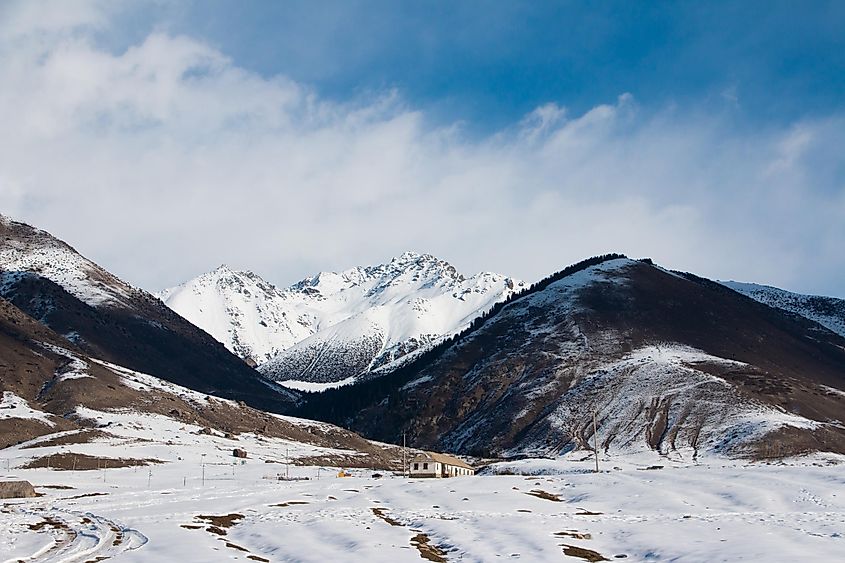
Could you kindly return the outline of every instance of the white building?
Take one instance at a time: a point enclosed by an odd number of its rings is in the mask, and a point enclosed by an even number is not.
[[[423,452],[413,458],[410,462],[410,477],[425,477],[440,478],[473,475],[475,474],[475,470],[465,462],[453,456],[431,452]]]

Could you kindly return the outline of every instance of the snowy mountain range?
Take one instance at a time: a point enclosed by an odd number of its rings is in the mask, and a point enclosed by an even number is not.
[[[252,274],[223,267],[159,295],[170,304],[129,285],[44,231],[0,217],[0,303],[7,317],[0,338],[0,390],[9,409],[23,412],[37,402],[58,420],[76,406],[164,408],[182,418],[188,407],[158,404],[155,397],[129,393],[106,364],[164,380],[181,387],[239,401],[258,408],[341,424],[374,439],[397,442],[405,433],[415,446],[483,456],[550,456],[594,447],[597,429],[602,449],[634,452],[644,450],[690,459],[709,454],[765,458],[815,451],[845,452],[842,411],[845,389],[845,339],[842,335],[842,300],[799,295],[768,287],[718,283],[618,255],[595,257],[569,267],[531,286],[497,274],[460,275],[452,265],[429,255],[406,253],[384,264],[316,275],[282,290]],[[21,437],[44,429],[37,423],[10,423]],[[240,410],[221,423],[222,432],[240,420]],[[294,389],[330,388],[307,396]],[[217,410],[195,414],[210,420]],[[258,372],[241,358],[261,364]]]
[[[407,252],[384,264],[353,268],[340,272],[323,272],[281,290],[252,272],[233,270],[225,265],[176,287],[157,294],[169,307],[213,336],[264,374],[289,386],[302,389],[318,389],[351,382],[365,373],[382,371],[468,326],[472,320],[496,303],[525,288],[524,282],[493,273],[480,273],[470,277],[463,276],[450,264],[431,255]]]
[[[547,278],[493,310],[449,344],[421,356],[384,377],[310,396],[301,415],[341,423],[373,439],[397,441],[404,435],[421,447],[490,457],[537,456],[555,457],[572,450],[600,449],[631,452],[652,451],[689,460],[705,454],[764,458],[813,450],[845,451],[845,339],[807,319],[766,306],[711,281],[614,254],[584,261]]]
[[[845,300],[839,298],[799,294],[769,286],[731,281],[720,282],[729,288],[769,306],[797,314],[814,321],[845,338]]]

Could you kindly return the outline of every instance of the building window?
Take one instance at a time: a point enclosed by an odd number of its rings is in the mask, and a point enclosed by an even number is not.
[[[428,469],[428,463],[423,463],[423,469]]]
[[[413,469],[416,470],[420,469],[419,468],[419,464],[418,463],[414,463],[413,465]]]

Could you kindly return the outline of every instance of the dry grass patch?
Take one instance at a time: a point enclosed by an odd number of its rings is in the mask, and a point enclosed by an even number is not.
[[[23,467],[24,469],[47,468],[59,470],[83,471],[141,466],[165,463],[161,460],[153,459],[109,458],[66,452],[37,458],[31,461]]]
[[[100,438],[113,437],[112,435],[99,430],[89,429],[57,437],[50,438],[23,446],[22,449],[27,449],[47,447],[51,447],[89,443]]]

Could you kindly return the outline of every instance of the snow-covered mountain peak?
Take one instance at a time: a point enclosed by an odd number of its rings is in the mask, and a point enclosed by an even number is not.
[[[318,293],[325,297],[359,286],[370,284],[370,290],[376,292],[389,287],[414,286],[445,284],[451,285],[465,281],[465,277],[457,271],[453,265],[430,254],[422,254],[408,251],[384,263],[372,266],[359,266],[339,272],[321,272],[292,285],[290,291],[298,290],[311,294]]]
[[[400,277],[402,274],[411,273],[414,277],[445,278],[450,279],[460,282],[464,280],[464,276],[459,273],[453,265],[430,254],[421,254],[414,252],[408,251],[397,257],[395,257],[385,266],[386,273],[390,273]],[[381,270],[377,266],[376,271]]]
[[[49,279],[61,286],[69,293],[91,306],[126,307],[131,299],[142,293],[81,255],[73,248],[45,231],[0,215],[0,286],[4,286],[24,275],[34,275]]]
[[[723,281],[722,284],[746,296],[772,307],[784,310],[805,317],[822,325],[845,338],[845,300],[832,297],[798,294],[771,286],[732,281]]]
[[[499,274],[481,273],[468,278],[458,272],[454,266],[429,254],[406,252],[385,263],[372,266],[359,266],[338,272],[322,272],[302,280],[286,289],[277,288],[251,272],[236,271],[225,266],[158,294],[170,307],[205,330],[247,361],[258,364],[283,356],[270,371],[282,379],[289,379],[292,354],[302,359],[316,348],[342,350],[340,354],[360,369],[366,370],[392,362],[409,353],[426,348],[446,336],[460,330],[495,303],[524,288],[525,283]]]

